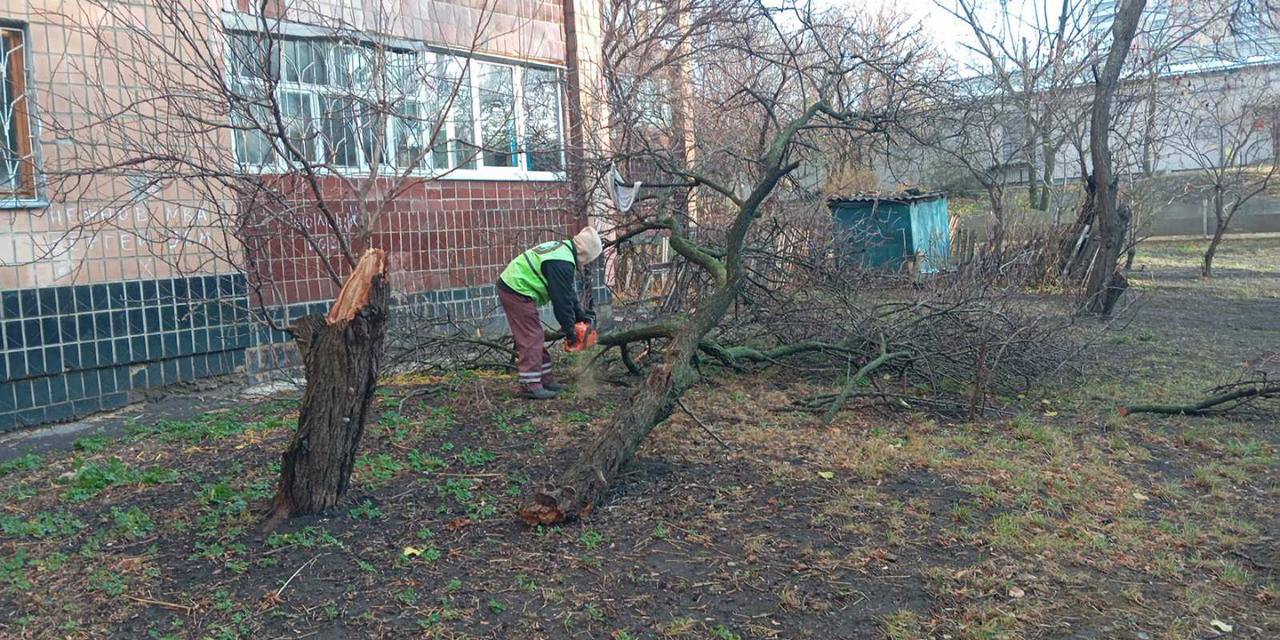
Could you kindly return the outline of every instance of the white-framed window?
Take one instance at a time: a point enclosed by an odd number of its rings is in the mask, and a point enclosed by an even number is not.
[[[22,27],[0,24],[0,206],[31,201],[38,197],[37,186],[35,137],[31,115],[31,96],[27,62],[26,32]]]
[[[228,82],[235,94],[231,117],[235,157],[244,169],[265,172],[296,170],[304,161],[320,169],[354,175],[404,173],[487,179],[561,179],[564,168],[560,74],[557,70],[469,59],[435,51],[398,49],[319,38],[283,37],[250,32],[232,32],[229,38]]]

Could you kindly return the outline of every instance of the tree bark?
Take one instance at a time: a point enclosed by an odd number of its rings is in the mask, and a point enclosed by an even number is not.
[[[1041,185],[1038,202],[1033,200],[1032,207],[1040,211],[1047,211],[1049,207],[1056,163],[1056,156],[1058,149],[1053,145],[1047,130],[1042,135],[1043,168],[1042,172]]]
[[[386,259],[383,250],[369,249],[347,280],[328,316],[312,315],[301,318],[291,328],[303,359],[306,381],[296,433],[281,459],[281,475],[267,524],[268,529],[287,517],[323,512],[336,507],[348,489],[351,471],[373,399],[384,340],[390,289],[386,276]]]
[[[715,296],[684,325],[663,353],[663,362],[650,370],[644,382],[615,421],[580,453],[578,459],[554,481],[534,493],[532,501],[520,511],[520,518],[529,525],[550,524],[587,515],[603,498],[611,483],[634,456],[640,445],[653,429],[672,414],[680,397],[695,382],[697,375],[691,364],[703,337],[720,319],[727,310],[736,294],[729,291],[723,291]]]
[[[1136,413],[1152,413],[1170,415],[1203,415],[1211,412],[1220,405],[1232,402],[1240,402],[1253,398],[1263,398],[1280,396],[1280,385],[1269,385],[1258,383],[1251,386],[1244,386],[1192,403],[1180,405],[1136,405],[1124,406],[1120,408],[1121,415],[1128,415]]]
[[[1116,280],[1123,278],[1116,266],[1123,244],[1124,229],[1120,224],[1117,208],[1117,185],[1112,167],[1112,160],[1109,149],[1109,134],[1111,123],[1111,106],[1125,60],[1135,35],[1146,0],[1125,0],[1117,12],[1112,28],[1112,40],[1103,71],[1095,83],[1095,98],[1091,109],[1090,132],[1090,152],[1093,171],[1090,177],[1091,201],[1084,206],[1092,206],[1098,247],[1096,262],[1085,284],[1084,311],[1101,315],[1109,315],[1121,291]]]
[[[1228,226],[1230,216],[1224,212],[1224,206],[1222,190],[1219,186],[1214,195],[1215,219],[1215,228],[1209,244],[1203,256],[1201,277],[1206,278],[1212,278],[1212,264],[1218,248]]]

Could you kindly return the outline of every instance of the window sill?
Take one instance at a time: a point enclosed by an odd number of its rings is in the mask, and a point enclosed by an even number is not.
[[[481,168],[479,169],[459,169],[440,175],[425,174],[421,176],[428,179],[447,180],[515,181],[532,182],[560,182],[566,179],[565,172],[527,171],[517,169],[495,168]]]
[[[567,180],[565,172],[531,171],[509,168],[479,168],[475,169],[458,169],[440,173],[420,172],[409,174],[408,178],[429,181],[484,181],[507,182],[563,182]],[[245,167],[240,170],[247,175],[288,175],[300,173],[297,171],[286,171],[273,167]],[[367,179],[367,176],[357,171],[347,173],[328,170],[316,170],[317,175],[336,175],[352,180]],[[378,180],[398,180],[402,175],[394,172],[378,176]]]
[[[8,197],[0,195],[0,210],[46,209],[49,205],[49,201],[41,197]]]

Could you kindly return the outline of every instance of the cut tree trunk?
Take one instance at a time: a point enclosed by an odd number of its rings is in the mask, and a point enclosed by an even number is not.
[[[323,512],[336,507],[348,489],[351,471],[373,399],[382,352],[390,291],[386,276],[386,256],[382,250],[369,249],[345,284],[327,316],[312,315],[300,318],[291,329],[302,356],[306,379],[296,434],[282,457],[280,480],[267,523],[268,530],[287,517]]]

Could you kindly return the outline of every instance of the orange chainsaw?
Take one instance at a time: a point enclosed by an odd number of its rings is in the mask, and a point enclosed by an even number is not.
[[[586,302],[586,315],[590,320],[575,323],[574,330],[575,341],[573,345],[565,345],[565,352],[576,352],[585,350],[597,344],[598,334],[595,328],[594,292],[590,284],[592,280],[589,275],[584,278],[585,285],[583,294]]]
[[[593,346],[597,343],[598,333],[594,328],[592,324],[587,322],[577,322],[574,326],[575,338],[574,343],[565,345],[565,352],[576,352],[585,350]]]

